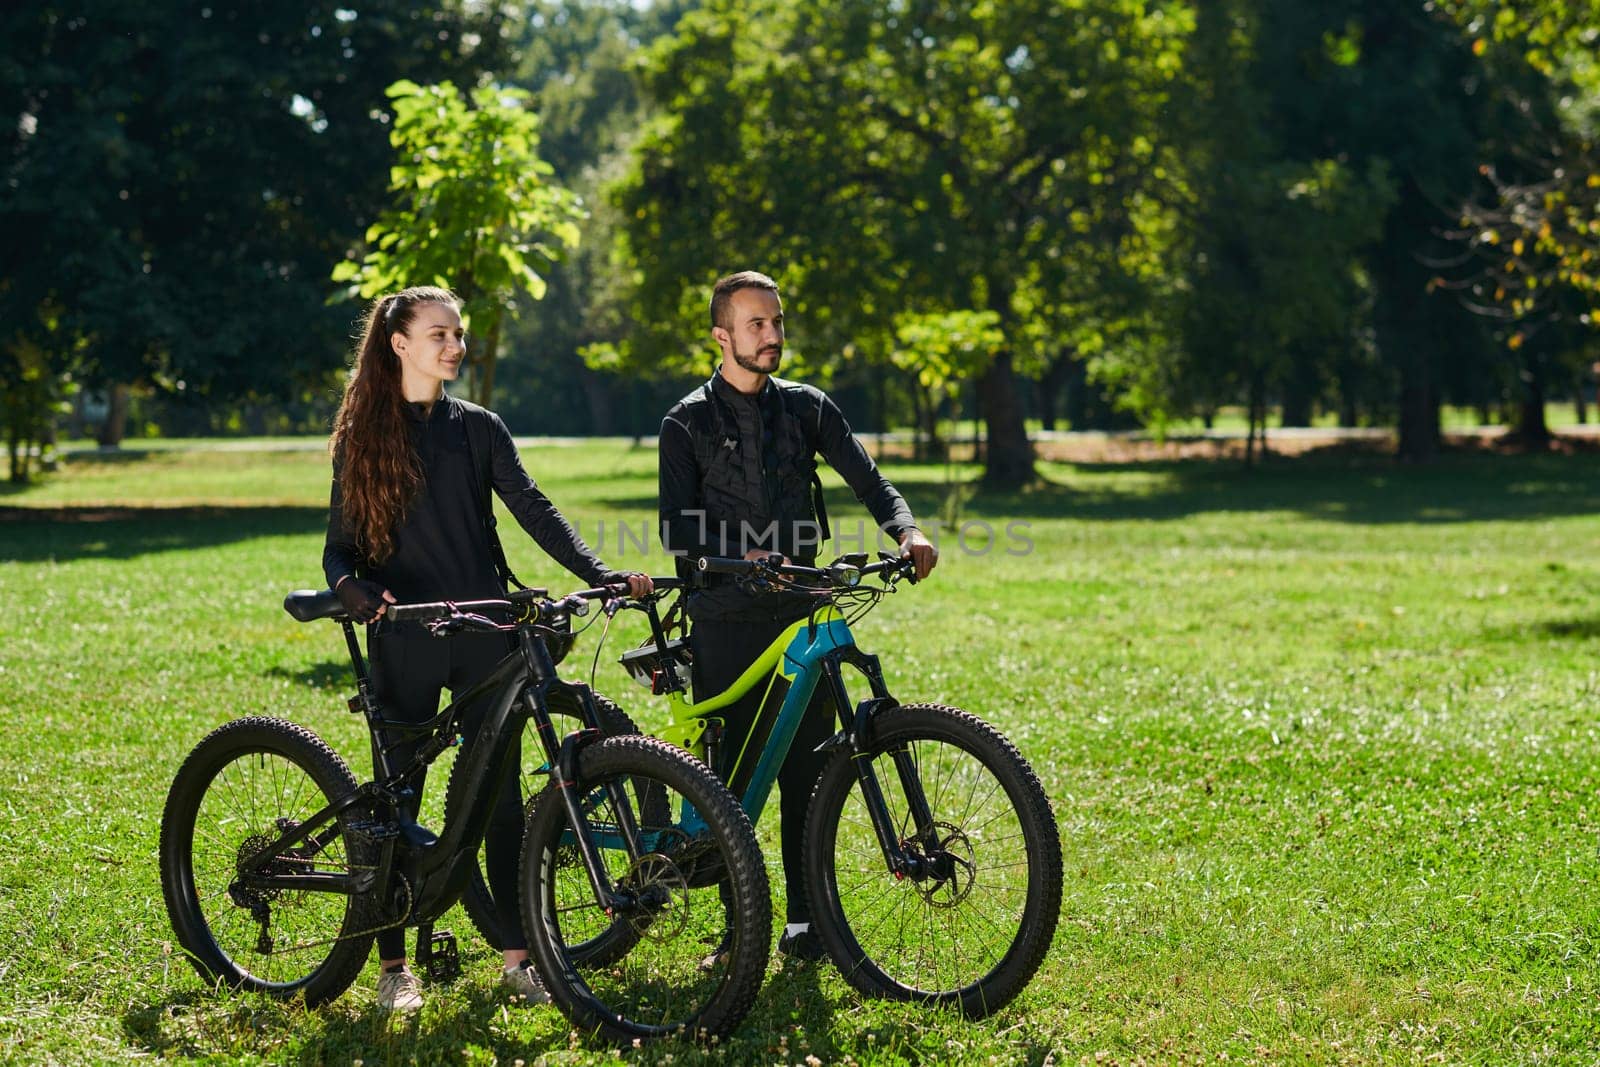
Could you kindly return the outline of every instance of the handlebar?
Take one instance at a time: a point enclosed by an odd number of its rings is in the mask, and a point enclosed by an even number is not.
[[[821,584],[834,589],[847,589],[857,587],[863,577],[878,575],[886,582],[900,578],[916,581],[914,565],[908,557],[880,553],[880,561],[870,564],[865,563],[865,554],[845,555],[823,568],[803,566],[785,562],[779,554],[757,559],[742,559],[722,557],[700,557],[695,564],[702,574],[721,574],[756,580],[778,576]]]

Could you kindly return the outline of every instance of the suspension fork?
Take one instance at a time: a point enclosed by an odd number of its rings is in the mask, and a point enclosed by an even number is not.
[[[553,782],[565,810],[575,844],[597,902],[608,915],[633,903],[632,895],[617,892],[587,819],[577,781],[577,758],[582,748],[601,739],[598,709],[587,686],[573,686],[584,713],[585,727],[557,740],[548,711],[546,694],[551,685],[562,684],[554,679],[553,664],[550,674],[532,686],[523,697],[530,718],[534,721],[554,775]],[[631,861],[637,862],[641,854],[638,825],[621,784],[609,783],[605,788],[617,821],[619,831]]]
[[[867,811],[888,868],[896,878],[926,876],[926,860],[903,849],[899,832],[892,820],[878,777],[866,750],[871,745],[873,721],[878,714],[899,704],[888,692],[877,657],[852,649],[824,657],[821,666],[824,682],[840,716],[843,730],[823,746],[828,749],[848,749]],[[924,794],[916,764],[908,749],[902,745],[890,752],[919,842],[935,842],[933,817]],[[839,664],[845,657],[867,677],[873,696],[856,705],[853,713],[846,711],[851,707]]]

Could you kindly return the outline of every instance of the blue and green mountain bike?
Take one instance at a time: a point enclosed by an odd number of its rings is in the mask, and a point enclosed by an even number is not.
[[[832,754],[810,800],[805,840],[806,885],[816,930],[843,976],[866,995],[954,1005],[973,1017],[987,1015],[1011,1001],[1032,978],[1050,947],[1060,908],[1062,863],[1057,827],[1044,790],[1027,761],[997,729],[970,713],[939,704],[902,703],[889,693],[878,658],[858,648],[849,625],[914,576],[908,560],[886,556],[871,565],[859,553],[822,568],[791,566],[778,557],[756,561],[710,558],[697,561],[702,573],[731,575],[751,592],[809,600],[809,612],[785,630],[727,691],[692,703],[688,689],[692,649],[659,612],[659,601],[682,583],[656,578],[659,595],[634,604],[650,618],[651,639],[621,658],[632,676],[669,701],[671,720],[652,733],[727,771],[728,785],[756,824],[810,701],[820,686],[838,712],[839,730],[821,748]],[[738,737],[720,712],[755,691],[761,693],[759,711]],[[871,695],[855,703],[847,692],[845,666],[865,677]]]

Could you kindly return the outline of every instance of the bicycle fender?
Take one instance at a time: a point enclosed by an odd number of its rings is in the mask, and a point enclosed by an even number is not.
[[[575,782],[576,764],[578,753],[585,747],[602,739],[603,735],[599,729],[586,728],[574,732],[563,738],[557,757],[557,768],[563,782]]]
[[[813,751],[831,752],[841,748],[859,748],[871,743],[872,733],[872,722],[878,714],[899,706],[899,702],[892,697],[869,697],[857,705],[848,735],[843,730],[826,740]]]

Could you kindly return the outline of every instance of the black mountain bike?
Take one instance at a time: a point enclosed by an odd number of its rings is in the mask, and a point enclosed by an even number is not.
[[[543,590],[520,591],[503,600],[390,606],[390,618],[422,622],[438,635],[469,629],[513,633],[516,646],[487,677],[421,727],[429,737],[408,767],[381,766],[378,780],[359,785],[342,758],[311,731],[282,719],[252,716],[224,724],[201,741],[178,770],[163,813],[160,853],[163,894],[176,937],[203,979],[318,1006],[342,993],[362,970],[379,929],[430,925],[458,899],[471,879],[511,743],[531,720],[553,775],[529,803],[519,892],[530,952],[553,999],[580,1029],[622,1042],[678,1035],[709,1037],[729,1034],[753,1005],[770,954],[770,892],[754,832],[738,803],[704,765],[679,749],[642,735],[602,737],[602,713],[587,686],[558,679],[546,639],[559,637],[543,623],[584,613],[593,600],[615,609],[625,589],[587,589],[552,601]],[[491,702],[476,742],[454,762],[439,835],[400,814],[420,772],[459,741],[462,713],[480,697]],[[284,606],[299,621],[340,621],[359,683],[352,707],[363,712],[379,738],[402,725],[384,720],[371,692],[353,627],[333,592],[292,592]],[[706,967],[704,942],[720,936],[727,914],[735,933],[730,958]],[[583,728],[558,735],[550,710],[553,701],[575,714]],[[424,938],[418,963],[439,962]]]

